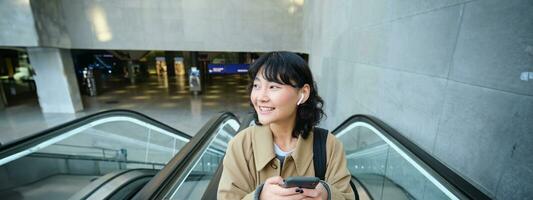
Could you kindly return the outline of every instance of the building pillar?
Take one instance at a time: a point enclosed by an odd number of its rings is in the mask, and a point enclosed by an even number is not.
[[[174,59],[176,55],[175,52],[169,51],[164,51],[165,59],[167,66],[167,75],[170,76],[174,76],[175,74],[175,68],[174,63],[175,63]]]
[[[83,110],[83,106],[80,94],[74,66],[71,55],[69,50],[54,48],[28,48],[28,53],[31,64],[36,74],[34,77],[37,89],[37,93],[39,98],[39,103],[43,113],[74,113]]]

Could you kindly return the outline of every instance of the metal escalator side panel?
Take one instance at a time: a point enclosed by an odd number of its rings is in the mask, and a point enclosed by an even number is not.
[[[148,182],[153,178],[153,174],[152,176],[144,176],[137,179],[122,187],[117,191],[107,198],[105,199],[110,200],[121,200],[130,199]]]
[[[128,172],[130,170],[119,170],[121,171],[117,171],[109,173],[94,180],[88,185],[69,198],[69,200],[76,200],[85,199],[91,194],[97,190],[108,182],[116,177]]]
[[[157,173],[157,170],[141,169],[135,169],[133,170],[128,170],[125,172],[111,178],[107,180],[102,184],[95,190],[80,199],[95,200],[108,199],[114,196],[129,196],[137,192],[134,190],[139,184],[143,185]],[[133,186],[135,187],[128,187]]]

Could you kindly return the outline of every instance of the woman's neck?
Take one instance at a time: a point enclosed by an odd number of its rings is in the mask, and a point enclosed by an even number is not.
[[[294,129],[294,120],[288,120],[287,122],[282,124],[278,123],[271,123],[269,126],[273,134],[273,138],[275,143],[284,151],[289,151],[295,148],[297,142],[297,138],[293,138],[292,133]]]

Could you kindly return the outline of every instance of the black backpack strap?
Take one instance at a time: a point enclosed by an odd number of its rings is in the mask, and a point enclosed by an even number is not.
[[[325,180],[326,166],[327,153],[326,150],[326,143],[328,132],[328,130],[316,127],[315,127],[313,131],[313,161],[315,172],[315,176],[319,178],[321,179],[319,180]]]

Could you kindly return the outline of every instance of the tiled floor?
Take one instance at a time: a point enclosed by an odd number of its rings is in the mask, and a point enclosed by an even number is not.
[[[201,95],[195,96],[190,93],[186,77],[158,77],[153,75],[146,81],[133,85],[121,79],[108,80],[106,83],[107,87],[104,92],[95,97],[82,96],[85,109],[81,112],[74,114],[56,114],[42,113],[36,99],[30,100],[26,103],[0,110],[0,142],[5,143],[19,138],[28,136],[43,130],[86,115],[109,109],[128,109],[140,112],[186,133],[194,136],[204,123],[208,121],[213,114],[223,111],[230,111],[243,118],[250,109],[248,102],[247,85],[248,81],[245,75],[235,75],[213,76],[207,84],[206,89]]]

